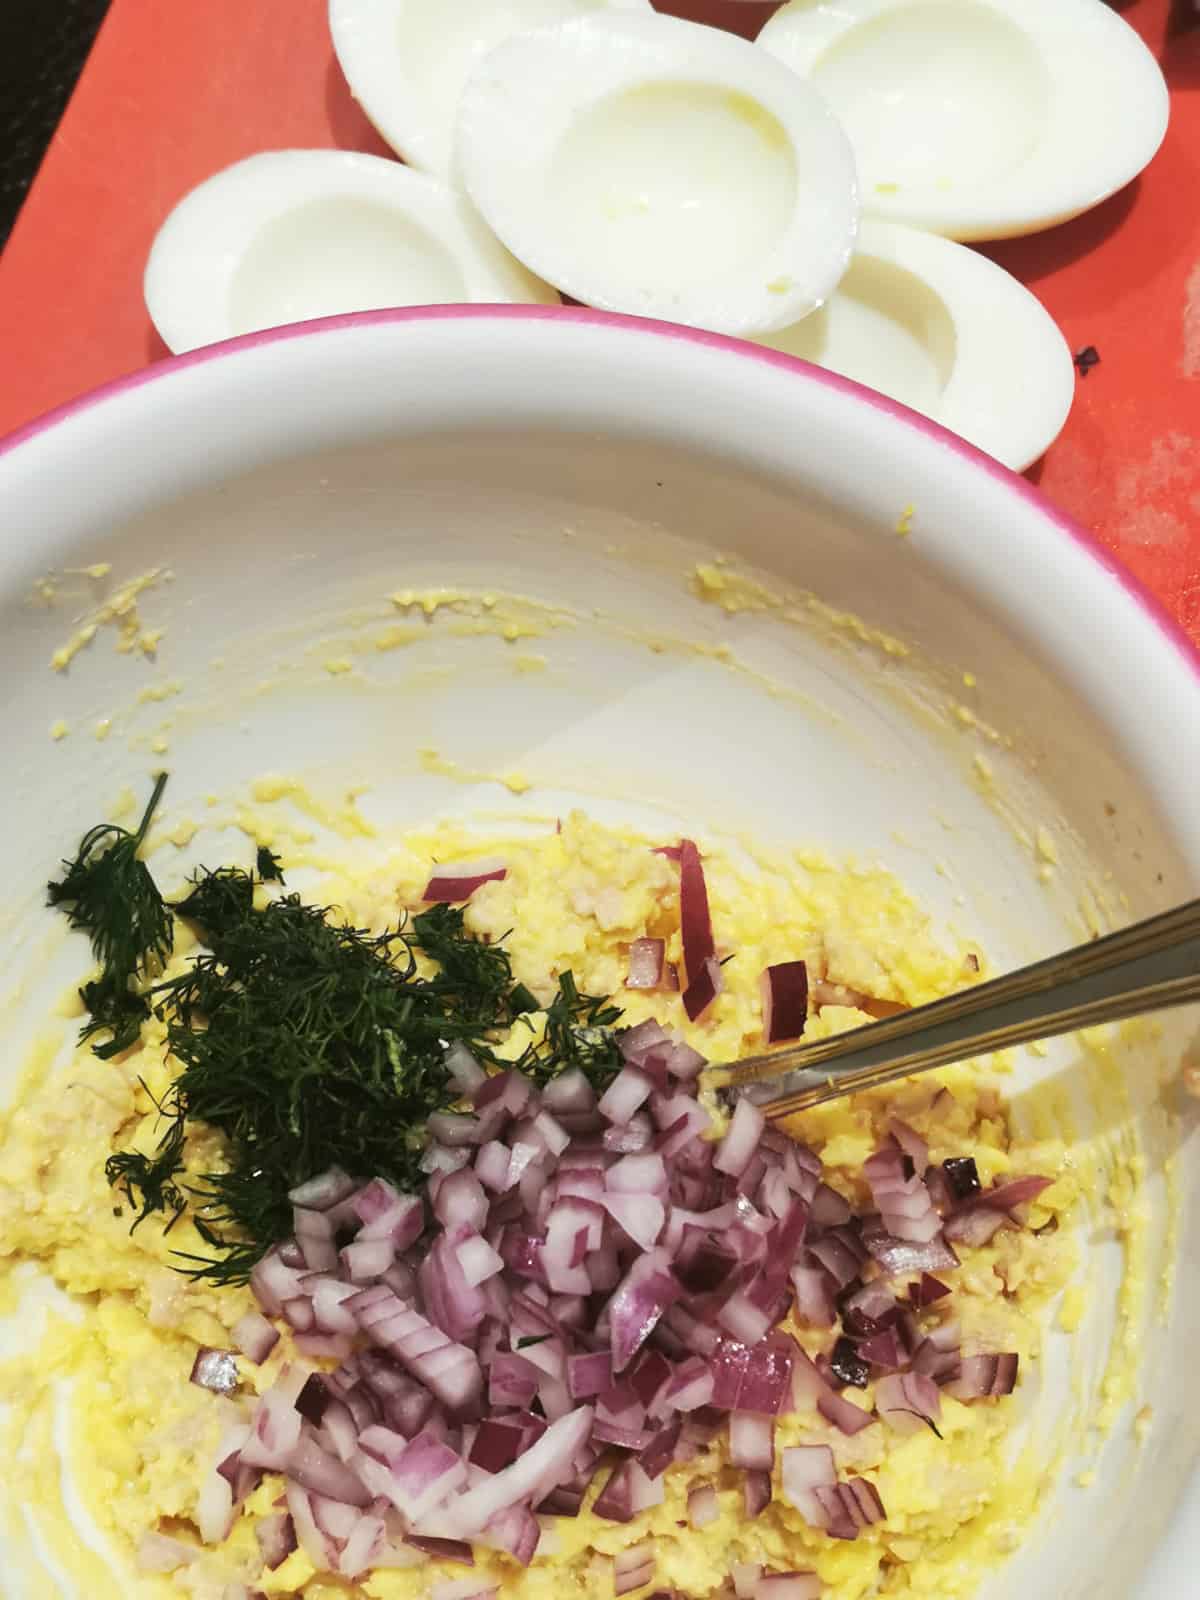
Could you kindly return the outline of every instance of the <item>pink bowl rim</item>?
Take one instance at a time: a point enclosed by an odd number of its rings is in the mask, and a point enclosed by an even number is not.
[[[1192,641],[1177,618],[1092,532],[1056,506],[1035,486],[945,427],[874,390],[798,358],[740,339],[673,323],[579,307],[499,304],[448,304],[346,313],[249,333],[180,355],[166,356],[109,381],[46,412],[0,438],[0,459],[78,416],[145,385],[168,379],[180,371],[237,356],[246,351],[300,339],[314,339],[346,328],[449,321],[500,322],[567,322],[689,343],[791,373],[795,378],[845,394],[948,448],[1022,502],[1054,530],[1070,540],[1118,585],[1200,679],[1200,643]]]

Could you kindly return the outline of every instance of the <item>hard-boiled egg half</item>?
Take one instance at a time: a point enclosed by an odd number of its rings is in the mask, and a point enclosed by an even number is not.
[[[468,76],[481,58],[514,33],[610,9],[648,11],[651,0],[329,0],[329,23],[335,51],[351,92],[382,137],[410,165],[448,178],[453,173],[454,131],[459,99]]]
[[[1071,353],[1059,329],[1034,295],[1002,268],[970,248],[920,230],[875,219],[863,219],[852,263],[827,305],[803,321],[758,342],[808,360],[874,388],[941,423],[1013,469],[1022,471],[1042,454],[1063,427],[1072,402],[1076,378]]]
[[[793,0],[769,20],[758,37],[760,45],[820,89],[849,134],[858,161],[863,212],[903,221],[961,240],[1005,237],[1033,232],[1077,215],[1123,187],[1151,160],[1164,135],[1169,109],[1166,85],[1155,59],[1132,28],[1100,0]]]
[[[851,257],[858,211],[853,157],[846,137],[818,93],[767,53],[730,34],[665,16],[609,11],[515,35],[485,57],[462,91],[457,132],[458,170],[473,201],[502,241],[531,271],[588,305],[682,322],[730,334],[754,334],[788,326],[830,295]]]
[[[375,156],[330,150],[289,150],[255,155],[220,172],[187,195],[160,226],[146,266],[144,289],[149,314],[167,346],[176,353],[248,332],[330,314],[394,306],[462,302],[558,303],[558,296],[510,256],[460,195],[435,179]]]

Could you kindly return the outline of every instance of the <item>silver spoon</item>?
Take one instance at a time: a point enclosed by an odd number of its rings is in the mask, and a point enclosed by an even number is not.
[[[770,1051],[706,1073],[707,1082],[734,1097],[750,1097],[771,1121],[814,1105],[974,1056],[1200,1000],[1200,899],[988,982],[832,1038]]]

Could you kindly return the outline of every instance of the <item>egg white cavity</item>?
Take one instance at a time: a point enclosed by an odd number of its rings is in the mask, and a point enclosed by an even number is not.
[[[1062,428],[1074,397],[1075,377],[1070,351],[1060,331],[1035,296],[1003,269],[975,251],[929,233],[876,219],[863,219],[852,264],[829,302],[810,318],[760,340],[764,345],[806,359],[875,389],[941,423],[1013,469],[1022,471],[1041,455]]]
[[[413,166],[444,176],[453,175],[455,118],[462,90],[474,66],[491,50],[516,32],[611,9],[647,11],[651,0],[330,0],[329,21],[335,52],[353,95],[384,140]]]
[[[851,139],[863,174],[901,187],[936,175],[935,181],[957,186],[1004,177],[1025,162],[1041,137],[1047,116],[1051,82],[1044,63],[1029,36],[1001,12],[969,0],[923,0],[900,8],[889,7],[840,36],[816,62],[810,77],[834,106]],[[886,97],[879,94],[880,83],[894,85]]]
[[[748,270],[784,233],[795,203],[798,179],[795,156],[779,123],[749,105],[743,110],[722,87],[661,82],[615,92],[583,112],[556,147],[548,169],[547,213],[581,253],[600,263],[622,294],[637,294],[640,284],[660,278],[684,288],[704,284],[710,277]],[[746,173],[755,174],[752,185],[738,181]]]
[[[955,363],[956,337],[954,324],[944,300],[922,279],[863,249],[864,224],[860,226],[860,246],[836,291],[822,308],[801,322],[759,340],[762,344],[825,367],[876,389],[926,415],[936,416]]]
[[[499,46],[470,78],[461,103],[458,130],[459,167],[471,197],[499,237],[530,269],[586,304],[739,334],[769,331],[799,320],[830,294],[850,259],[857,217],[855,172],[848,142],[818,94],[749,43],[722,32],[668,17],[609,14],[524,33]]]
[[[557,295],[508,255],[463,197],[434,179],[381,158],[348,152],[295,150],[259,154],[224,170],[185,196],[162,225],[152,247],[145,274],[145,298],[152,319],[167,346],[178,353],[239,334],[331,314],[408,305],[466,302],[557,303]]]
[[[232,280],[229,304],[231,324],[238,332],[320,316],[330,307],[330,284],[337,283],[339,298],[362,309],[393,304],[397,281],[414,301],[431,303],[460,301],[466,298],[465,277],[447,247],[408,217],[363,200],[339,197],[314,201],[269,223],[253,240]]]
[[[761,45],[820,89],[846,128],[859,166],[863,212],[907,222],[959,239],[996,238],[1037,231],[1084,211],[1128,183],[1152,158],[1165,132],[1168,103],[1161,70],[1134,30],[1095,0],[803,0],[793,0],[769,20],[758,37]]]

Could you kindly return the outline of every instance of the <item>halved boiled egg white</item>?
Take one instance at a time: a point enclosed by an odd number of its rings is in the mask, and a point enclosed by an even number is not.
[[[924,231],[875,219],[863,219],[852,264],[827,304],[797,325],[760,339],[759,343],[813,362],[876,389],[939,422],[1015,470],[1024,470],[1044,452],[1063,427],[1073,400],[1076,379],[1071,352],[1058,327],[1034,295],[1006,271],[973,249]]]
[[[460,104],[457,144],[460,176],[483,216],[508,248],[534,272],[585,304],[741,335],[769,331],[797,321],[830,295],[850,259],[858,214],[854,163],[847,140],[818,93],[756,46],[727,33],[665,16],[606,13],[514,36],[487,56],[468,82]]]
[[[255,155],[220,172],[189,193],[162,223],[148,258],[143,287],[148,311],[165,344],[177,353],[243,333],[336,313],[409,305],[478,302],[558,303],[558,296],[510,256],[462,196],[435,179],[379,157],[331,150],[289,150]]]
[[[651,0],[329,0],[329,20],[334,49],[351,92],[384,140],[412,166],[446,177],[453,175],[455,121],[462,89],[476,63],[513,33],[610,9],[648,11]]]
[[[858,162],[864,213],[906,222],[961,240],[1008,237],[1036,231],[1079,214],[1123,187],[1152,159],[1166,130],[1170,102],[1160,68],[1138,34],[1107,5],[1092,0],[793,0],[770,19],[759,35],[760,45],[820,89],[849,134]]]

